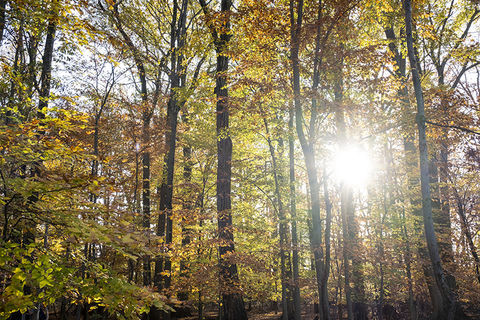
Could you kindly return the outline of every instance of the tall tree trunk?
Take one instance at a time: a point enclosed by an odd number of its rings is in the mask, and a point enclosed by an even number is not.
[[[133,214],[136,215],[140,213],[140,203],[138,195],[139,181],[139,152],[138,143],[134,137],[135,166],[135,179],[133,195],[134,197],[133,202]],[[128,266],[128,281],[136,283],[137,281],[137,271],[136,264],[138,264],[140,259],[135,260],[129,257]]]
[[[276,153],[271,138],[268,124],[265,113],[263,119],[271,158],[275,189],[275,196],[277,207],[277,211],[279,223],[280,253],[281,282],[282,288],[282,319],[285,320],[291,319],[293,315],[293,310],[291,310],[291,303],[290,299],[291,295],[290,285],[291,277],[291,273],[290,266],[291,264],[287,250],[288,244],[288,238],[287,229],[288,231],[287,218],[285,212],[281,194],[280,178],[282,168],[278,166]]]
[[[217,136],[217,153],[218,157],[217,172],[217,203],[219,236],[221,243],[219,247],[220,265],[220,278],[222,290],[223,310],[223,319],[230,320],[239,319],[247,319],[247,316],[242,298],[235,283],[238,279],[237,265],[224,258],[235,251],[232,224],[231,201],[231,176],[232,142],[229,133],[229,108],[227,82],[226,72],[228,71],[228,57],[224,52],[228,43],[230,36],[223,32],[220,37],[220,42],[217,46],[217,67],[216,71],[217,77],[215,89],[218,101],[216,110]],[[231,2],[228,0],[222,0],[222,11],[226,12],[230,10]]]
[[[217,157],[217,188],[216,192],[217,200],[219,247],[220,287],[222,299],[221,318],[227,320],[240,320],[247,319],[247,315],[242,297],[237,284],[239,280],[236,263],[231,261],[228,256],[235,252],[231,205],[231,180],[232,142],[229,130],[230,103],[228,99],[228,74],[229,59],[227,51],[231,36],[230,27],[230,19],[232,0],[221,0],[221,25],[217,29],[212,20],[208,20],[207,24],[211,30],[216,52],[216,80],[215,93],[217,98],[216,111]],[[207,19],[211,19],[206,0],[199,0],[203,11]]]
[[[378,242],[377,243],[380,275],[379,294],[378,305],[377,303],[378,320],[383,320],[383,314],[385,294],[384,273],[384,264],[383,262],[385,257],[384,242],[384,230],[385,220],[389,212],[389,208],[393,205],[393,201],[394,197],[391,193],[391,189],[388,187],[391,183],[390,179],[392,170],[391,166],[391,153],[388,147],[388,140],[384,145],[384,166],[386,169],[386,174],[385,174],[382,188],[383,198],[383,214],[381,211],[379,214],[379,219],[377,231]],[[370,194],[369,197],[370,200]]]
[[[452,239],[453,235],[451,224],[450,207],[450,192],[448,176],[449,164],[448,128],[441,128],[439,159],[435,164],[438,168],[439,198],[439,208],[438,212],[433,211],[433,218],[436,231],[437,230],[440,255],[443,264],[445,268],[445,272],[449,286],[454,291],[456,287],[456,280],[453,272],[455,265]],[[450,118],[448,112],[449,102],[442,91],[440,99],[440,111],[445,120]],[[444,67],[437,65],[438,85],[441,89],[445,89],[445,82]]]
[[[335,264],[337,277],[336,288],[336,297],[335,304],[337,307],[337,316],[338,320],[343,320],[343,307],[341,302],[342,296],[342,285],[341,270],[342,264],[338,265],[340,260],[337,254],[341,251],[339,247],[340,241],[337,241],[337,246],[335,252],[335,260],[334,258]]]
[[[143,109],[142,120],[142,129],[141,142],[142,152],[141,156],[142,160],[142,226],[145,230],[149,242],[150,236],[150,214],[151,210],[150,205],[150,165],[151,161],[150,156],[150,124],[154,106],[149,107],[148,103],[147,86],[146,73],[144,64],[141,55],[128,34],[124,30],[118,9],[119,1],[113,0],[113,12],[114,22],[125,43],[131,52],[138,73],[140,84],[140,92]],[[149,255],[143,256],[143,284],[148,287],[151,283],[151,260]]]
[[[328,297],[324,298],[324,291],[322,282],[325,278],[324,275],[325,269],[322,245],[322,225],[320,217],[320,190],[318,181],[314,143],[315,139],[313,130],[310,130],[310,135],[309,139],[306,137],[303,126],[303,110],[300,98],[301,93],[300,86],[299,47],[303,16],[303,0],[298,1],[297,6],[296,15],[293,0],[290,3],[291,41],[291,48],[290,57],[292,65],[292,71],[296,130],[304,156],[310,190],[311,208],[310,212],[312,223],[311,247],[314,255],[317,286],[320,304],[320,319],[325,320],[329,319]],[[319,64],[320,30],[317,31],[313,83],[313,92],[317,88],[319,81],[319,71],[318,73]],[[310,128],[313,129],[316,123],[317,103],[316,98],[312,98],[312,112],[310,120]],[[320,1],[317,21],[321,21],[321,3]]]
[[[432,202],[430,190],[427,143],[426,138],[426,130],[424,106],[423,94],[418,69],[418,62],[415,54],[412,33],[412,10],[410,0],[404,0],[403,5],[405,13],[406,36],[408,52],[417,105],[417,116],[416,116],[419,138],[420,175],[422,196],[422,208],[425,233],[430,260],[432,264],[434,278],[440,290],[443,300],[443,313],[439,315],[439,318],[454,319],[456,304],[456,297],[448,285],[442,265],[440,257],[438,245],[434,229],[432,213]]]
[[[344,211],[346,215],[348,242],[347,246],[349,249],[348,255],[352,262],[352,281],[354,285],[352,298],[353,316],[355,320],[366,320],[368,311],[365,302],[365,291],[363,275],[363,262],[360,253],[360,243],[358,237],[358,227],[355,215],[353,192],[352,187],[343,182],[341,187],[342,201],[341,205],[345,207]],[[335,116],[337,128],[337,136],[340,148],[344,147],[348,145],[348,138],[343,107],[343,44],[339,45],[339,58],[337,58],[338,64],[334,90],[336,107],[335,112]]]
[[[294,320],[301,320],[301,302],[299,282],[299,257],[298,253],[299,249],[298,244],[297,226],[296,203],[295,173],[294,135],[294,112],[293,107],[289,107],[289,121],[288,125],[289,133],[288,137],[289,147],[289,174],[290,196],[290,212],[292,223],[291,231],[292,235],[292,257],[293,279],[293,289],[294,311]]]
[[[107,82],[107,87],[105,92],[102,98],[98,111],[96,111],[94,119],[94,125],[93,148],[93,154],[94,158],[92,162],[91,169],[91,174],[94,179],[98,176],[99,164],[99,140],[100,120],[109,97],[111,91],[114,85],[115,80],[113,77],[112,84],[109,86]],[[95,193],[91,193],[90,198],[91,203],[97,203],[97,197]],[[112,72],[113,74],[113,69]]]
[[[39,98],[37,114],[37,118],[41,120],[45,119],[49,101],[50,95],[53,56],[56,28],[56,16],[58,12],[58,2],[55,0],[50,3],[51,6],[49,11],[52,15],[48,23],[44,51],[43,56],[41,76],[40,77],[41,84],[39,92]],[[25,226],[25,231],[23,234],[23,247],[35,242],[37,224],[35,219],[29,219]],[[42,174],[41,166],[43,161],[34,161],[32,164],[32,175],[35,180],[39,179]],[[27,201],[31,211],[35,212],[36,210],[35,206],[39,200],[39,191],[34,191]],[[40,122],[36,137],[40,140],[45,133],[42,122]],[[30,285],[24,285],[23,289],[24,295],[32,294]],[[45,234],[46,238],[47,238],[48,226],[46,223]],[[25,318],[26,314],[22,314],[22,318]],[[47,239],[44,240],[46,248]]]
[[[353,225],[350,220],[353,219],[353,190],[349,186],[342,182],[341,189],[341,215],[342,223],[343,245],[344,272],[345,282],[345,289],[348,320],[354,320],[354,311],[352,297],[352,290],[350,284],[350,261],[352,258],[353,245],[352,247],[352,233],[351,229]],[[342,52],[338,63],[340,63],[337,69],[335,83],[334,91],[336,107],[335,110],[335,118],[338,143],[340,147],[345,147],[347,140],[346,126],[344,117],[343,106],[343,54]]]
[[[54,16],[49,22],[47,28],[47,33],[44,50],[43,56],[42,69],[40,80],[41,85],[39,93],[39,101],[37,117],[41,119],[45,119],[45,112],[44,108],[48,108],[48,102],[50,94],[51,80],[51,75],[53,56],[56,28],[56,21]],[[52,1],[52,12],[56,12],[57,8],[53,7],[57,5],[56,1]]]
[[[52,65],[56,28],[56,23],[57,5],[58,5],[57,1],[52,1],[50,11],[52,18],[50,18],[48,23],[42,65],[42,69],[40,79],[41,84],[39,92],[39,100],[37,114],[37,119],[45,119],[50,96],[51,78]],[[24,245],[25,245],[35,242],[35,235],[36,223],[30,220],[26,225],[26,230],[23,236]],[[41,176],[41,161],[35,161],[32,166],[32,173],[36,180]],[[39,200],[38,192],[34,192],[28,201],[33,207]],[[44,129],[40,127],[37,134],[37,138],[41,139],[45,132]]]
[[[185,248],[191,241],[191,227],[194,211],[195,209],[199,208],[203,211],[203,192],[201,192],[196,201],[190,200],[193,190],[191,183],[193,168],[192,147],[188,141],[184,141],[183,151],[184,163],[183,176],[184,182],[187,186],[187,195],[183,203],[184,212],[182,216],[182,247]],[[194,72],[189,89],[192,94],[198,84],[198,79],[202,65],[206,59],[203,57],[198,63]],[[189,263],[187,259],[182,259],[180,262],[180,276],[185,279],[188,275]],[[180,316],[185,315],[190,315],[190,307],[187,306],[179,309],[177,307],[177,314]],[[188,110],[183,110],[181,117],[183,122],[187,127],[189,124],[189,115]],[[180,301],[187,301],[189,295],[187,290],[178,293],[178,297]],[[180,87],[184,88],[186,85],[186,72],[183,71],[180,76]],[[200,289],[198,297],[201,302],[201,291]],[[185,105],[185,101],[181,101],[181,108]],[[199,225],[201,226],[201,220]]]
[[[184,71],[182,50],[184,45],[185,30],[187,13],[188,0],[183,0],[180,8],[178,2],[174,0],[173,7],[170,37],[171,56],[170,75],[170,95],[167,107],[166,128],[165,136],[166,148],[166,153],[164,157],[162,181],[160,188],[160,200],[159,207],[160,213],[157,228],[157,235],[161,236],[165,235],[166,255],[164,258],[160,257],[156,259],[155,274],[155,284],[158,289],[167,289],[171,287],[172,271],[172,264],[168,252],[173,241],[173,222],[172,218],[173,200],[173,182],[175,167],[175,158],[177,134],[178,115],[181,103],[178,91],[184,83],[181,78]],[[165,319],[170,319],[170,312],[163,315]],[[164,228],[163,224],[166,218],[166,224]],[[162,277],[159,273],[166,274]]]
[[[324,166],[323,183],[324,195],[324,199],[326,212],[325,229],[325,269],[324,274],[322,280],[323,302],[319,303],[323,306],[322,307],[327,309],[323,311],[325,314],[329,314],[328,288],[328,282],[330,267],[330,260],[331,242],[330,238],[331,234],[332,210],[332,206],[329,195],[328,186],[328,178],[327,174],[325,170],[325,164]]]
[[[6,21],[6,8],[7,0],[0,0],[0,46],[2,43],[3,37]]]
[[[223,310],[223,319],[228,320],[237,320],[247,319],[247,315],[245,309],[242,297],[235,285],[238,279],[237,265],[224,258],[235,251],[232,224],[231,201],[231,176],[232,142],[229,133],[229,107],[227,83],[227,76],[229,59],[225,53],[230,37],[226,30],[220,34],[220,40],[216,47],[217,55],[217,66],[216,73],[217,77],[215,90],[217,97],[216,117],[217,145],[217,154],[218,158],[217,171],[217,203],[219,236],[221,243],[219,247],[220,265],[220,278],[222,290]],[[230,10],[231,4],[231,0],[222,0],[221,6],[223,12],[228,14]],[[225,28],[229,29],[228,22]]]
[[[473,241],[473,237],[468,225],[468,223],[465,211],[465,206],[457,190],[453,187],[454,195],[456,200],[457,206],[457,214],[458,214],[462,230],[466,239],[475,264],[475,271],[477,279],[480,285],[480,259],[478,255],[477,250]]]
[[[143,220],[142,225],[149,239],[150,231],[150,166],[151,161],[150,158],[150,123],[151,115],[149,110],[144,110],[142,129],[142,146],[143,150],[142,155],[142,213]],[[146,255],[143,259],[143,283],[145,286],[149,286],[151,282],[151,273],[150,256]],[[145,109],[147,109],[146,92],[146,84],[144,92],[142,88],[142,95]],[[146,74],[144,74],[139,77],[144,78]]]
[[[440,253],[442,260],[446,267],[447,276],[452,290],[456,287],[456,281],[454,276],[451,271],[454,267],[454,256],[452,240],[453,236],[451,222],[449,196],[450,192],[448,176],[449,159],[448,161],[449,153],[447,139],[448,131],[444,128],[442,131],[439,156],[439,175],[440,211],[437,220],[434,216],[434,220],[440,233],[439,240]],[[442,101],[442,105],[446,104],[446,101]],[[445,109],[444,112],[448,112]]]
[[[423,236],[424,232],[420,224],[422,217],[421,202],[418,195],[413,194],[412,191],[418,189],[420,182],[418,177],[414,172],[418,167],[417,153],[414,141],[414,128],[410,126],[410,119],[404,119],[405,126],[408,133],[403,139],[403,146],[406,170],[407,174],[407,184],[409,190],[406,201],[409,201],[414,219],[414,233],[418,236]],[[386,36],[389,41],[389,49],[393,56],[397,67],[395,72],[395,76],[400,83],[400,87],[397,92],[398,99],[401,105],[402,114],[409,114],[411,107],[408,93],[406,67],[406,59],[401,55],[395,42],[396,38],[393,27],[391,26],[385,29]],[[429,292],[430,298],[434,312],[434,319],[441,311],[441,296],[437,285],[432,277],[431,264],[427,263],[428,255],[424,242],[420,239],[414,243],[420,259],[420,263],[422,268]],[[409,238],[407,230],[405,213],[403,213],[402,218],[403,223],[402,232],[406,246],[406,270],[409,287],[409,305],[411,320],[416,319],[416,309],[413,294],[413,288],[411,272],[411,255]],[[400,32],[401,39],[405,36],[403,28]]]
[[[183,159],[184,163],[183,174],[183,179],[186,186],[187,193],[183,201],[182,207],[183,211],[182,218],[182,247],[184,251],[191,241],[190,236],[191,231],[189,225],[192,222],[186,217],[191,215],[195,207],[190,199],[192,190],[191,191],[192,166],[192,149],[190,145],[186,144],[183,148]],[[185,278],[187,277],[188,267],[189,264],[187,259],[182,259],[180,262],[180,277]],[[188,301],[188,291],[186,290],[178,293],[178,297],[180,301]],[[182,117],[184,123],[188,123],[188,115],[183,112]]]
[[[342,227],[343,249],[343,263],[345,286],[345,292],[347,308],[347,320],[353,320],[353,309],[351,293],[350,278],[350,248],[350,243],[348,227],[347,218],[348,211],[347,204],[351,202],[349,198],[349,194],[342,189],[341,198],[341,215]]]
[[[401,217],[402,225],[402,236],[404,240],[405,244],[405,252],[404,256],[406,273],[408,286],[408,303],[410,315],[410,320],[416,320],[417,316],[417,312],[414,298],[413,287],[413,283],[411,270],[412,258],[410,243],[408,232],[406,224],[406,218],[404,210]]]
[[[23,35],[24,31],[24,21],[22,18],[19,24],[17,32],[17,39],[15,49],[15,53],[12,66],[12,75],[17,76],[19,72],[20,68],[20,57],[24,49]],[[14,110],[14,104],[16,100],[21,100],[21,96],[15,99],[16,92],[19,91],[17,83],[13,77],[10,81],[10,86],[6,112],[5,113],[5,125],[11,125],[14,121],[16,117],[13,115],[12,110]]]
[[[171,249],[167,246],[172,245],[173,235],[172,206],[173,190],[174,165],[175,161],[176,137],[177,124],[178,106],[176,101],[176,97],[171,96],[167,108],[167,124],[166,141],[167,151],[165,155],[163,172],[164,172],[160,189],[160,203],[159,208],[161,213],[159,219],[157,230],[157,235],[161,236],[165,235],[166,253]],[[157,288],[169,288],[171,284],[171,261],[168,255],[164,257],[163,266],[163,270],[159,272],[165,272],[162,283],[160,284],[156,284]],[[172,90],[171,94],[176,95],[173,91],[173,88],[178,88],[178,81],[172,79]],[[155,279],[160,279],[163,277],[156,276],[159,270],[155,267]],[[165,232],[161,229],[166,217],[166,221]],[[156,263],[158,263],[158,258]]]
[[[166,128],[165,136],[166,146],[166,153],[164,158],[162,182],[160,189],[160,215],[157,230],[157,235],[163,236],[160,225],[166,217],[165,238],[165,243],[168,251],[168,246],[172,244],[173,236],[172,206],[173,190],[173,183],[175,159],[176,143],[177,127],[179,107],[179,102],[177,90],[180,86],[180,71],[177,67],[182,65],[182,56],[178,54],[177,42],[178,38],[177,33],[179,32],[177,24],[177,17],[179,9],[177,1],[174,1],[173,7],[170,38],[171,54],[170,95],[167,107]],[[157,284],[157,287],[169,288],[171,283],[171,261],[167,254],[165,258],[163,270],[166,274],[163,280],[163,284]]]

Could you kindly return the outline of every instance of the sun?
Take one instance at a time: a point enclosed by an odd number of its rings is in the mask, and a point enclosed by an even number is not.
[[[355,188],[360,188],[365,186],[370,182],[373,171],[374,162],[372,157],[365,149],[358,145],[349,145],[338,148],[332,158],[331,168],[334,180],[339,183],[348,185]]]

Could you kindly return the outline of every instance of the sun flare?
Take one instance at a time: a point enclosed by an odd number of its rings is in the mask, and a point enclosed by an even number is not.
[[[367,185],[371,177],[374,165],[373,159],[372,158],[367,151],[360,146],[352,145],[347,146],[337,150],[333,157],[331,166],[332,168],[334,180],[340,183],[359,188]]]

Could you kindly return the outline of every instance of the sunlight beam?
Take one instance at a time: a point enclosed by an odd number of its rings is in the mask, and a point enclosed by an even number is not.
[[[348,145],[338,149],[332,157],[331,169],[333,174],[333,178],[336,182],[348,185],[355,188],[365,187],[371,179],[371,176],[373,172],[374,162],[368,152],[360,146],[356,145]]]

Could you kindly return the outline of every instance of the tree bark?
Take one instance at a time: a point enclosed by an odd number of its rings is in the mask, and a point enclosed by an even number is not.
[[[326,172],[324,168],[323,180],[324,198],[326,212],[325,231],[325,269],[322,281],[323,301],[321,304],[324,308],[327,307],[327,309],[323,312],[329,314],[329,310],[328,291],[328,282],[330,267],[330,258],[331,242],[330,238],[331,234],[332,210],[332,206],[329,195],[328,186],[328,177]]]
[[[178,95],[178,91],[184,83],[180,81],[183,70],[183,55],[180,53],[184,45],[184,41],[188,0],[182,0],[181,8],[175,0],[172,15],[170,40],[171,52],[170,96],[167,107],[167,126],[165,135],[166,145],[166,153],[164,159],[162,183],[160,189],[160,203],[159,205],[160,213],[157,230],[157,235],[163,236],[161,225],[166,217],[165,237],[166,249],[168,251],[173,239],[172,203],[173,193],[173,183],[177,134],[178,115],[181,102]],[[163,277],[156,273],[164,271],[166,275],[163,278],[163,283],[156,283],[157,288],[169,288],[171,284],[171,262],[170,258],[167,254],[163,263],[163,270],[156,268],[155,272],[157,281]],[[157,263],[162,263],[157,258]]]
[[[317,288],[321,305],[320,310],[320,319],[325,320],[329,320],[329,313],[328,298],[323,297],[325,293],[323,287],[322,283],[325,279],[324,275],[325,269],[322,245],[322,225],[320,217],[320,190],[318,180],[316,162],[315,160],[314,133],[311,129],[309,140],[306,136],[303,127],[303,110],[300,98],[301,93],[300,86],[299,47],[303,16],[303,0],[297,2],[296,18],[293,0],[290,3],[291,46],[290,57],[292,65],[292,83],[294,96],[295,116],[296,130],[304,156],[310,189],[311,209],[310,211],[312,223],[311,247],[313,251],[315,263],[315,269],[317,281]],[[319,74],[318,70],[319,66],[319,38],[320,30],[317,30],[317,35],[313,81],[313,89],[317,88],[319,80]],[[310,128],[313,128],[316,122],[316,98],[312,98],[312,114],[310,120]],[[321,21],[321,1],[319,4],[317,24]]]
[[[352,295],[352,290],[350,284],[350,280],[351,276],[350,272],[350,261],[352,258],[353,245],[352,247],[352,233],[351,229],[353,226],[352,221],[354,212],[353,203],[353,192],[350,187],[343,183],[341,184],[341,214],[342,224],[343,246],[344,273],[345,281],[345,289],[347,309],[347,315],[349,320],[354,320],[354,311]],[[336,71],[336,76],[334,88],[335,101],[336,105],[335,112],[335,118],[338,143],[340,147],[344,147],[347,142],[347,134],[342,102],[343,102],[343,54],[341,54],[339,65]]]
[[[406,170],[407,172],[407,181],[409,192],[405,200],[409,201],[412,208],[412,214],[414,218],[414,233],[419,236],[423,236],[424,232],[420,224],[422,217],[421,202],[419,196],[412,193],[412,191],[419,189],[420,181],[417,175],[414,174],[414,170],[418,170],[418,163],[414,140],[414,128],[410,126],[410,119],[403,119],[404,126],[407,133],[403,139],[403,146]],[[395,76],[400,83],[400,87],[397,92],[398,97],[402,108],[402,114],[409,114],[411,111],[407,83],[406,64],[406,60],[400,53],[395,43],[396,37],[392,26],[385,29],[386,36],[389,41],[389,49],[394,57],[394,60],[398,67],[395,72]],[[429,259],[425,244],[421,239],[414,244],[421,261],[420,262],[429,293],[433,309],[433,318],[436,318],[441,312],[441,296],[437,285],[432,277],[432,270],[431,265],[426,261]],[[404,213],[402,217],[403,224],[402,231],[406,247],[406,270],[409,287],[409,306],[411,319],[416,319],[416,308],[413,293],[413,286],[411,272],[411,255],[408,232],[406,226],[406,218]],[[400,32],[401,37],[404,36],[404,28]]]
[[[184,249],[191,242],[191,229],[192,219],[195,219],[194,210],[198,209],[203,210],[203,192],[201,192],[196,201],[191,200],[190,197],[194,191],[191,183],[193,168],[192,147],[188,141],[184,141],[183,152],[184,163],[183,174],[184,182],[187,186],[187,195],[182,205],[185,213],[182,216],[182,246]],[[198,77],[205,58],[203,57],[198,63],[195,69],[189,89],[192,93],[198,84]],[[188,276],[189,262],[186,258],[180,261],[180,276],[186,280]],[[182,113],[181,118],[184,124],[188,127],[190,120],[188,110],[183,110]],[[181,316],[185,316],[190,315],[190,307],[182,307],[176,312]],[[188,301],[189,292],[186,290],[178,293],[178,297],[180,301]],[[183,89],[186,85],[186,72],[182,72],[180,79],[180,85]],[[199,301],[201,301],[201,289],[198,295]],[[181,106],[185,105],[185,101],[181,101]],[[200,316],[200,308],[199,310],[199,318]],[[199,224],[201,227],[201,220]]]
[[[19,72],[20,66],[20,56],[24,49],[23,35],[24,29],[24,21],[22,18],[18,25],[17,35],[17,39],[15,49],[15,53],[12,65],[12,72],[16,77]],[[11,111],[14,107],[15,99],[15,95],[18,90],[16,81],[13,79],[11,79],[8,100],[7,105],[7,109],[5,113],[5,125],[11,125],[16,118]],[[19,96],[18,99],[22,99]]]
[[[216,111],[217,157],[217,188],[216,192],[217,200],[219,247],[220,287],[222,299],[221,318],[227,320],[242,320],[247,318],[243,299],[238,287],[238,273],[236,263],[232,261],[230,256],[235,252],[231,205],[231,180],[232,142],[229,130],[229,124],[230,104],[228,98],[228,76],[229,58],[227,52],[229,42],[231,37],[230,28],[230,19],[232,0],[221,0],[221,25],[218,29],[209,18],[211,18],[205,0],[199,0],[203,11],[207,19],[207,24],[211,30],[216,52],[216,80],[215,93],[217,98]]]
[[[346,204],[350,202],[349,194],[342,190],[341,197],[341,217],[342,225],[343,247],[343,264],[345,284],[345,292],[347,308],[347,320],[353,320],[353,309],[351,293],[350,278],[350,250],[350,243],[348,227],[347,218],[347,213],[348,209]]]
[[[183,177],[184,182],[187,187],[188,195],[187,193],[182,206],[183,210],[182,219],[182,247],[184,251],[191,241],[190,235],[191,231],[188,225],[192,222],[186,217],[187,213],[190,216],[193,211],[192,211],[195,207],[190,199],[192,189],[190,188],[192,176],[192,149],[190,145],[185,145],[183,148],[183,158],[184,160]],[[180,277],[185,279],[188,275],[188,271],[189,265],[188,260],[182,259],[180,262]],[[185,290],[178,293],[178,297],[180,301],[187,301],[189,293]],[[184,123],[188,123],[188,115],[183,112],[182,117]]]
[[[51,75],[53,56],[56,28],[56,22],[54,17],[49,22],[47,28],[47,33],[44,50],[42,66],[42,70],[40,80],[41,85],[39,93],[39,99],[38,112],[37,116],[41,119],[45,118],[44,108],[48,107],[48,102],[50,94],[51,80]],[[56,6],[56,2],[52,2],[52,6]],[[57,9],[52,8],[52,12]]]
[[[39,92],[39,98],[37,114],[37,119],[45,119],[50,96],[51,78],[55,36],[57,25],[56,26],[57,2],[52,0],[50,11],[53,16],[48,23],[42,65],[42,69],[40,78],[41,84]],[[23,241],[25,245],[35,242],[35,232],[37,225],[34,221],[28,221],[26,224],[26,230],[23,236]],[[41,161],[35,161],[32,165],[32,173],[36,180],[41,176]],[[30,197],[28,202],[33,208],[39,199],[39,194],[35,191]],[[36,138],[41,139],[45,132],[41,123]]]
[[[417,105],[417,116],[416,116],[419,140],[420,174],[422,198],[422,208],[425,233],[430,260],[432,264],[434,278],[442,294],[443,302],[443,313],[439,315],[439,318],[454,319],[456,304],[456,297],[448,285],[442,265],[440,257],[438,245],[434,229],[432,213],[432,202],[430,190],[428,159],[428,153],[426,137],[426,129],[423,94],[418,69],[418,63],[414,48],[412,32],[412,10],[410,0],[404,0],[403,5],[405,13],[406,36],[409,60],[412,73],[412,77]]]
[[[288,139],[289,145],[289,173],[290,195],[290,213],[292,221],[292,253],[293,285],[294,315],[294,320],[301,320],[301,301],[299,283],[299,257],[298,253],[299,249],[298,244],[297,223],[296,204],[295,172],[294,136],[294,112],[293,107],[289,107],[289,121],[288,125],[289,133]]]
[[[123,27],[118,8],[119,1],[115,0],[113,2],[113,16],[115,24],[125,43],[131,52],[137,70],[140,83],[140,88],[141,100],[143,105],[142,124],[141,146],[143,151],[141,155],[142,161],[142,226],[147,234],[148,239],[150,236],[150,214],[151,210],[150,205],[150,165],[151,161],[150,156],[150,142],[151,138],[150,133],[150,123],[153,111],[148,105],[147,84],[145,67],[143,61],[137,48],[134,44],[130,37],[126,32]],[[150,256],[147,255],[143,257],[143,284],[148,287],[151,283],[151,267]]]
[[[291,307],[291,303],[290,299],[291,295],[290,285],[291,277],[291,272],[290,268],[291,264],[287,250],[288,244],[288,235],[287,233],[288,225],[281,194],[280,178],[282,168],[278,166],[276,153],[271,138],[268,123],[265,114],[263,118],[270,154],[272,161],[272,166],[275,189],[275,196],[277,207],[277,213],[279,222],[280,252],[281,283],[282,287],[282,319],[287,320],[293,318],[293,311]]]
[[[0,0],[0,46],[2,43],[5,26],[6,20],[6,8],[7,0]]]
[[[465,236],[472,256],[474,260],[475,266],[475,273],[478,281],[480,284],[480,259],[478,255],[477,250],[473,241],[473,237],[468,225],[468,223],[465,211],[465,205],[462,200],[462,199],[455,188],[453,188],[454,194],[456,200],[457,206],[457,212],[461,225],[462,230]]]
[[[441,128],[440,143],[439,160],[434,164],[438,167],[439,189],[439,202],[440,210],[433,216],[435,227],[439,235],[438,240],[441,259],[445,267],[446,278],[451,290],[455,290],[456,286],[456,280],[453,274],[455,266],[452,238],[453,234],[451,225],[450,206],[449,200],[450,196],[450,191],[448,177],[449,163],[448,128]],[[445,67],[435,62],[438,79],[438,85],[441,90],[445,90]],[[440,111],[444,119],[449,119],[448,108],[449,102],[445,95],[446,93],[441,92],[440,103]],[[452,91],[455,88],[451,87]]]

